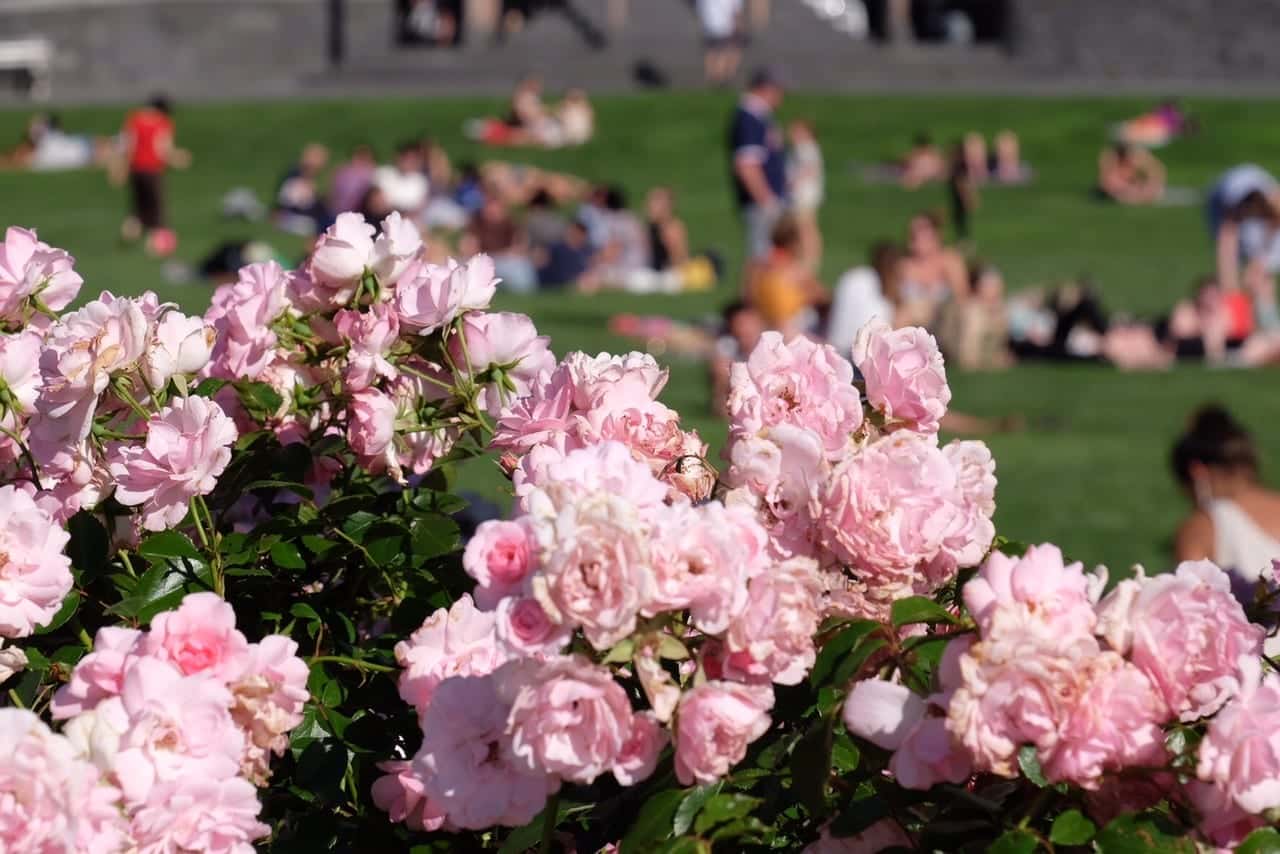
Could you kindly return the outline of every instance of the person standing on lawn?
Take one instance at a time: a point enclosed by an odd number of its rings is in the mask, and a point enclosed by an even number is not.
[[[147,250],[154,255],[167,256],[176,249],[177,237],[167,224],[165,205],[164,174],[169,165],[184,169],[191,159],[189,153],[175,147],[171,104],[164,95],[153,97],[144,107],[132,112],[127,116],[122,133],[128,170],[128,184],[130,199],[130,212],[122,226],[122,237],[129,242],[145,237]]]
[[[774,226],[783,213],[787,196],[787,175],[785,157],[785,139],[773,117],[783,98],[783,86],[770,69],[760,69],[755,72],[733,115],[729,138],[730,157],[735,198],[745,229],[747,253],[750,258],[758,260],[770,252],[770,237]]]

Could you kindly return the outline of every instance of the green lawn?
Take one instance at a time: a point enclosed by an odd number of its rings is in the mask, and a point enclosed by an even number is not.
[[[862,186],[851,163],[884,159],[904,149],[919,128],[945,141],[966,130],[1016,129],[1038,174],[1034,187],[986,190],[975,228],[976,252],[1001,267],[1013,289],[1087,271],[1096,277],[1111,308],[1151,314],[1166,308],[1212,260],[1200,207],[1129,210],[1100,205],[1088,193],[1105,127],[1148,106],[1134,99],[861,97],[792,95],[782,112],[815,119],[827,158],[829,202],[823,211],[828,281],[859,260],[877,237],[899,236],[910,212],[943,204],[942,191]],[[1000,375],[952,375],[955,407],[979,414],[1025,413],[1033,426],[1026,433],[992,438],[1001,480],[997,521],[1002,532],[1015,539],[1058,541],[1071,556],[1121,569],[1138,560],[1154,568],[1167,564],[1169,537],[1185,505],[1167,473],[1166,452],[1191,407],[1210,398],[1228,403],[1257,432],[1269,470],[1280,468],[1280,435],[1274,430],[1276,374],[1188,369],[1157,375],[1124,375],[1101,368],[1028,366]],[[267,227],[223,222],[218,200],[232,186],[249,186],[265,198],[302,143],[318,139],[341,151],[357,141],[374,141],[385,154],[401,139],[431,132],[458,160],[482,156],[460,133],[463,118],[502,109],[498,99],[223,104],[182,107],[178,115],[180,143],[194,151],[194,168],[172,177],[172,218],[181,238],[180,258],[193,261],[222,239],[257,234],[292,253],[297,243]],[[722,93],[609,97],[598,102],[599,138],[582,150],[515,155],[544,166],[626,185],[636,199],[655,182],[675,186],[695,245],[720,247],[732,259],[739,252],[739,230],[730,206],[722,139],[731,97]],[[36,226],[45,240],[73,251],[91,294],[103,288],[129,294],[149,288],[195,311],[208,300],[201,285],[165,285],[158,263],[116,243],[123,198],[100,174],[0,175],[0,222]],[[1223,167],[1280,150],[1280,122],[1269,117],[1270,101],[1189,100],[1205,131],[1162,152],[1173,185],[1204,187]],[[530,313],[558,350],[627,348],[607,332],[606,319],[619,310],[698,318],[728,299],[729,285],[719,293],[689,297],[559,296],[504,301],[505,306]],[[665,400],[718,445],[725,431],[708,413],[701,365],[676,360]],[[63,111],[69,129],[108,133],[118,128],[122,109],[96,107]],[[26,114],[0,111],[0,144],[17,138]],[[472,467],[462,474],[463,487],[496,488],[492,474]]]

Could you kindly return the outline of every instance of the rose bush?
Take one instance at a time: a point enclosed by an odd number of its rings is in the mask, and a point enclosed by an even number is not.
[[[13,852],[618,851],[622,852],[964,850],[1186,851],[1204,845],[1271,851],[1280,810],[1280,677],[1263,651],[1280,595],[1273,572],[1240,602],[1225,572],[1205,561],[1109,583],[1047,544],[1025,548],[995,535],[996,464],[982,443],[939,441],[950,393],[938,347],[925,330],[868,326],[851,353],[772,333],[730,374],[729,441],[718,473],[702,440],[659,400],[667,373],[647,354],[556,354],[528,317],[488,310],[498,284],[490,258],[429,264],[416,231],[395,214],[378,224],[344,213],[300,270],[251,264],[196,317],[154,298],[101,295],[68,312],[82,283],[71,255],[13,227],[0,246],[0,682],[0,849]],[[492,453],[512,482],[509,518],[478,518],[454,492],[455,461]]]

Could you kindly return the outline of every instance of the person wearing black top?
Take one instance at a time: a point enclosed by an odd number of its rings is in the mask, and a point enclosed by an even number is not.
[[[755,72],[733,115],[729,138],[729,144],[735,200],[745,227],[746,247],[750,257],[759,258],[768,253],[770,231],[783,211],[786,194],[785,140],[774,120],[774,113],[783,100],[783,88],[775,75],[767,68]]]

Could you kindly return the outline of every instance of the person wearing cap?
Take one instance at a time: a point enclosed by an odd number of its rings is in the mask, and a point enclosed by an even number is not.
[[[786,197],[785,139],[774,119],[774,112],[782,103],[783,89],[776,75],[770,69],[761,69],[755,72],[733,115],[729,141],[735,199],[745,227],[746,246],[749,257],[759,258],[769,253],[771,231],[784,209]]]

